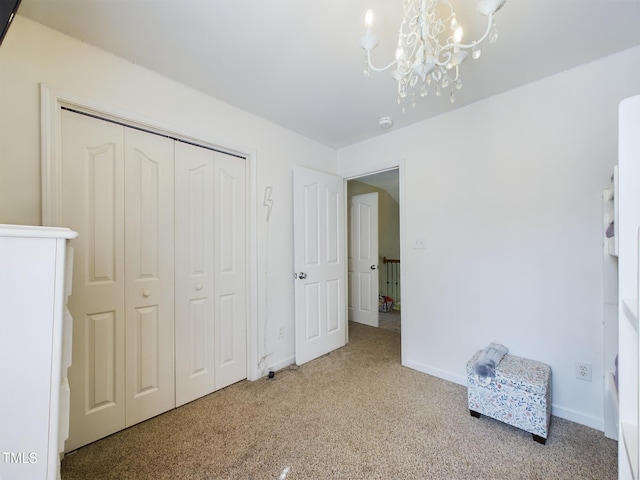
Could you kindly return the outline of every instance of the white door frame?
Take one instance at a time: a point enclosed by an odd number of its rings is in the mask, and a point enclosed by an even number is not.
[[[346,192],[348,181],[394,169],[398,169],[399,189],[399,197],[400,229],[399,233],[400,239],[400,279],[401,285],[406,285],[405,250],[405,171],[405,160],[402,158],[394,161],[368,166],[353,170],[339,173],[343,178]],[[407,311],[406,306],[411,304],[406,300],[411,295],[409,289],[403,287],[403,291],[401,333],[401,363],[405,366],[408,359],[408,341],[411,326],[410,321],[410,312]],[[349,228],[345,217],[345,228]]]
[[[121,109],[103,105],[87,99],[66,93],[43,83],[40,87],[41,99],[41,156],[42,226],[59,226],[61,214],[61,165],[61,108],[65,107],[104,119],[157,133],[164,134],[206,147],[245,157],[247,168],[246,188],[247,196],[247,260],[246,264],[247,294],[247,378],[252,381],[261,378],[258,369],[258,333],[257,300],[258,296],[257,277],[257,223],[256,190],[257,182],[256,151],[213,136],[209,133],[202,132],[189,132],[179,127],[171,126],[157,120],[147,118]]]

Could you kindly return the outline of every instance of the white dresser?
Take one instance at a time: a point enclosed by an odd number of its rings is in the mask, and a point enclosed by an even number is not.
[[[78,234],[65,228],[0,225],[0,479],[60,479],[60,454],[64,449],[64,441],[68,437],[69,397],[67,370],[71,363],[71,344],[72,320],[66,308],[66,300],[71,291],[71,271],[72,254],[66,243]]]

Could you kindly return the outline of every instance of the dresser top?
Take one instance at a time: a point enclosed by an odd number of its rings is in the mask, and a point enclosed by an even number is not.
[[[17,237],[40,238],[54,238],[73,239],[77,237],[78,233],[68,228],[62,227],[35,226],[25,225],[18,225],[0,224],[0,237]]]

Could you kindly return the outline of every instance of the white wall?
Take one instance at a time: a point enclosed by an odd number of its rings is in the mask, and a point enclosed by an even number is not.
[[[175,130],[197,135],[204,140],[255,154],[257,169],[256,183],[258,292],[256,301],[259,334],[266,332],[266,351],[264,338],[258,338],[261,354],[271,353],[264,366],[285,365],[294,360],[292,190],[292,166],[301,165],[329,172],[336,172],[336,154],[334,150],[200,93],[159,75],[35,23],[17,15],[0,49],[0,223],[37,224],[41,223],[40,168],[40,99],[39,86],[41,82],[72,96],[80,97],[115,110],[123,110],[166,126],[175,126]],[[262,203],[266,186],[272,186],[273,209],[267,230],[266,209]],[[285,326],[285,338],[278,339],[276,333],[280,324]],[[266,289],[267,275],[269,284],[268,293]],[[271,322],[265,327],[265,318]]]
[[[606,186],[617,157],[617,105],[619,100],[640,92],[640,51],[636,48],[466,107],[446,115],[338,151],[338,169],[345,173],[404,159],[404,191],[405,234],[403,251],[406,273],[403,295],[404,356],[406,365],[464,384],[464,365],[475,350],[496,339],[506,344],[514,354],[540,359],[553,365],[554,414],[602,428],[602,334],[601,189]],[[68,93],[193,133],[198,132],[203,139],[256,153],[257,264],[258,268],[257,311],[260,352],[270,354],[265,365],[279,367],[294,360],[291,166],[302,165],[330,172],[336,169],[335,151],[137,66],[18,16],[0,47],[0,223],[40,224],[40,82]],[[573,372],[575,360],[593,363],[593,383],[575,380]],[[262,200],[265,186],[273,186],[274,207],[268,227]],[[425,235],[428,249],[411,250],[412,238]],[[278,325],[285,325],[285,339],[275,338]]]
[[[403,286],[403,359],[407,366],[464,384],[466,363],[475,351],[495,339],[505,344],[513,354],[548,362],[553,368],[553,414],[602,429],[603,413],[602,310],[602,189],[608,186],[613,165],[617,162],[617,114],[619,101],[640,91],[640,48],[635,48],[542,80],[403,129],[339,150],[338,171],[345,174],[404,158],[404,190],[405,235],[402,246],[405,275]],[[574,361],[593,363],[593,379],[590,383],[574,378]],[[427,250],[411,249],[415,236],[426,237]]]

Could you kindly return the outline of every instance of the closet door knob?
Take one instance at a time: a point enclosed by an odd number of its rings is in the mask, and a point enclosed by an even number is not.
[[[202,291],[203,286],[202,284],[198,284],[197,286],[196,284],[196,290],[200,291],[201,289]]]
[[[146,290],[143,292],[143,296],[145,297],[149,297],[151,294],[152,293],[148,290]]]

